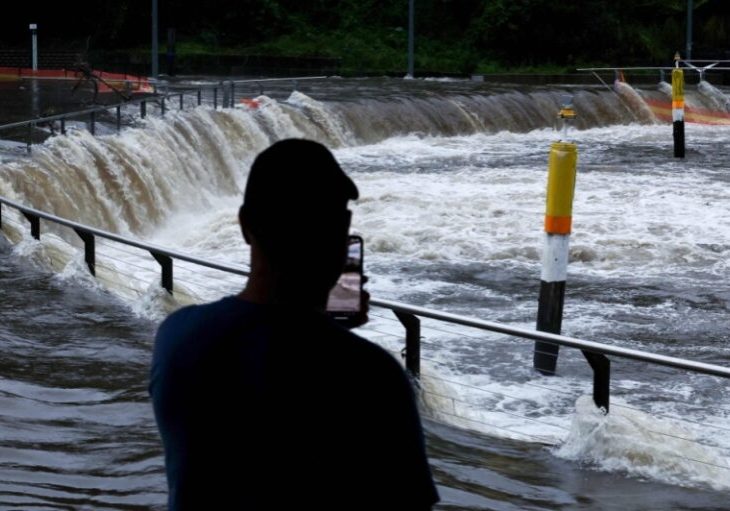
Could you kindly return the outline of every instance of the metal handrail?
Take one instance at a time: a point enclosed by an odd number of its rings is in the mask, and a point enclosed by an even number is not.
[[[131,100],[105,105],[100,105],[97,107],[43,117],[1,125],[0,130],[10,129],[24,127],[30,124],[39,124],[81,116],[96,113],[131,104],[136,104],[157,99],[163,95],[156,94],[149,94],[143,97],[130,99]]]
[[[249,271],[243,268],[229,265],[225,265],[198,258],[151,244],[82,224],[26,206],[0,196],[0,204],[4,204],[20,211],[25,215],[45,219],[57,224],[69,227],[76,231],[79,231],[158,254],[210,268],[244,276],[249,276]],[[0,213],[0,231],[2,227],[2,217]]]
[[[243,84],[256,84],[262,82],[280,82],[293,81],[295,82],[311,80],[320,80],[330,78],[327,76],[313,76],[291,77],[273,78],[251,79],[240,80],[222,79],[216,82],[197,84],[194,86],[179,85],[174,83],[164,83],[165,88],[172,90],[194,90],[200,88],[212,88],[220,86],[221,83],[233,83],[234,85]],[[163,85],[163,83],[159,83],[158,85]]]
[[[97,107],[60,114],[0,125],[0,130],[10,129],[27,126],[29,124],[36,124],[50,122],[109,110],[115,108],[131,104],[136,104],[169,96],[167,93],[163,94],[156,92],[148,94],[143,97],[135,98],[126,101],[101,105]],[[244,84],[249,83],[273,82],[319,80],[329,78],[326,76],[306,76],[305,77],[275,78],[238,80],[221,80],[220,82],[207,84],[197,84],[194,86],[185,86],[183,85],[156,83],[163,91],[171,90],[178,91],[195,91],[203,89],[216,89],[220,87],[222,83]]]
[[[116,109],[117,125],[117,131],[121,131],[121,107],[132,104],[140,104],[140,117],[145,118],[147,110],[146,106],[149,101],[160,101],[160,109],[163,116],[166,111],[166,101],[175,96],[179,96],[179,109],[183,110],[184,106],[183,96],[187,93],[195,93],[197,97],[197,106],[202,105],[202,90],[213,91],[213,107],[218,109],[218,91],[222,88],[223,94],[221,106],[232,108],[235,104],[236,93],[235,86],[239,84],[256,84],[270,82],[282,82],[287,81],[294,82],[295,89],[299,81],[327,79],[327,76],[303,76],[298,77],[252,79],[242,80],[221,80],[215,83],[199,84],[192,86],[178,85],[160,82],[155,82],[155,92],[141,97],[130,99],[124,102],[112,103],[82,110],[42,117],[0,125],[0,131],[21,128],[28,128],[26,144],[29,154],[33,143],[32,136],[32,128],[40,124],[51,124],[56,121],[61,121],[60,131],[65,134],[65,120],[72,118],[77,118],[86,115],[90,115],[90,132],[95,135],[96,114]]]
[[[576,338],[523,328],[510,326],[495,322],[459,315],[434,310],[392,301],[371,299],[370,303],[396,311],[408,313],[418,316],[514,336],[532,340],[545,341],[564,346],[606,355],[616,356],[680,369],[684,369],[704,374],[730,378],[730,368],[711,364],[651,353],[639,350],[624,348]]]
[[[406,366],[417,377],[420,372],[420,318],[427,318],[536,341],[542,341],[581,350],[588,360],[594,372],[593,398],[597,406],[608,412],[609,404],[610,364],[607,355],[655,364],[730,379],[730,368],[716,365],[585,340],[572,337],[505,325],[500,323],[435,310],[388,300],[371,298],[370,305],[393,311],[406,329],[406,346],[405,350]],[[85,244],[85,260],[91,273],[95,276],[95,235],[100,237],[147,251],[157,260],[162,270],[162,287],[172,294],[173,290],[172,268],[174,259],[238,275],[248,276],[250,272],[240,267],[213,262],[85,225],[25,206],[15,201],[0,196],[0,230],[2,230],[2,204],[6,205],[21,212],[30,223],[32,236],[40,240],[40,218],[73,229]]]

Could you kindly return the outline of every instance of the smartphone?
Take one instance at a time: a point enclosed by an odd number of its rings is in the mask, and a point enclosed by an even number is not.
[[[360,236],[350,235],[348,239],[348,249],[346,261],[342,273],[337,282],[330,292],[326,309],[328,314],[335,319],[348,319],[361,313],[363,305],[362,301],[363,279],[363,241]]]

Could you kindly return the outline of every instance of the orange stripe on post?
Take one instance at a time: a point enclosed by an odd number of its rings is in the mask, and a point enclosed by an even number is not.
[[[684,107],[684,100],[673,100],[672,103],[672,108],[675,109],[683,109]]]
[[[545,232],[551,234],[560,234],[565,235],[571,233],[572,221],[572,216],[549,216],[545,215]]]

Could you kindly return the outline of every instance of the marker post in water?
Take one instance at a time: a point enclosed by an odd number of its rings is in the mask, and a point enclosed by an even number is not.
[[[673,129],[674,151],[674,156],[678,158],[685,158],[685,137],[684,114],[684,78],[683,71],[679,66],[680,56],[678,52],[674,56],[675,63],[675,67],[672,71],[672,107]]]
[[[551,144],[549,157],[547,195],[545,221],[545,241],[542,262],[542,269],[537,321],[537,330],[556,334],[560,334],[561,328],[567,270],[569,239],[572,223],[572,207],[576,175],[577,155],[577,146],[572,143],[562,141]],[[536,341],[534,349],[534,368],[543,374],[554,374],[557,362],[559,346],[548,342]],[[563,120],[563,139],[567,138],[568,123],[577,116],[572,105],[572,98],[566,98],[558,116]]]

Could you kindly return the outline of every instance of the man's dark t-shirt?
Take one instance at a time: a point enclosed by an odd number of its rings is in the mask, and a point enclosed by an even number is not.
[[[164,446],[171,511],[213,509],[429,509],[438,499],[425,454],[423,435],[410,383],[397,361],[381,348],[345,330],[319,313],[289,310],[281,307],[254,304],[229,296],[217,302],[183,308],[166,318],[158,330],[152,363],[150,391]]]

